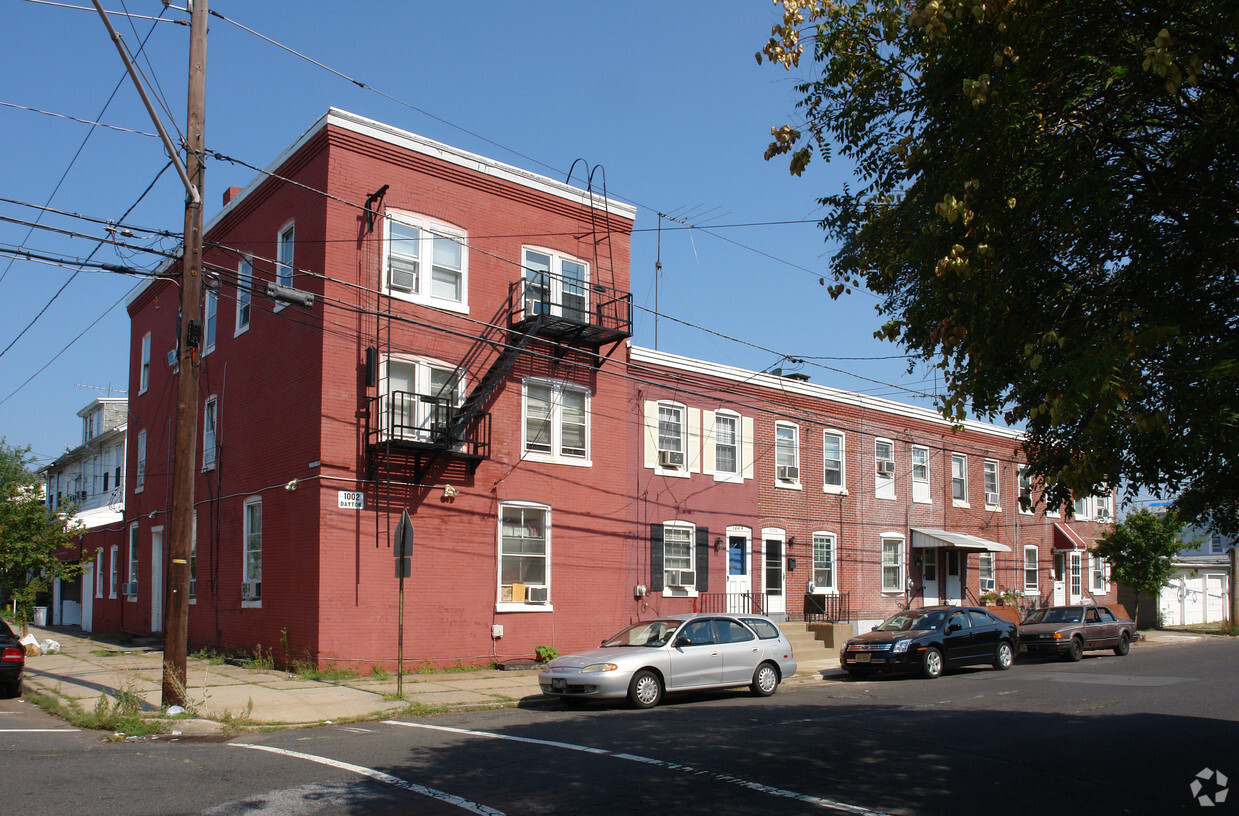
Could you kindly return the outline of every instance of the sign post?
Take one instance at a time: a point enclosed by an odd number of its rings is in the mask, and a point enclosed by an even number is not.
[[[411,558],[413,550],[414,534],[409,512],[405,507],[394,534],[393,551],[395,558],[396,575],[399,580],[398,623],[397,697],[403,699],[402,683],[403,673],[403,632],[404,610],[404,579],[411,576]]]

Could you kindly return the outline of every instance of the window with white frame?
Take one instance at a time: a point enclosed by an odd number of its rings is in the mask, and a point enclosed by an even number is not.
[[[196,560],[197,554],[197,518],[196,511],[194,511],[191,518],[191,543],[189,563],[189,598],[191,602],[196,602],[196,585],[197,579],[196,568],[197,564]]]
[[[995,570],[995,560],[993,552],[983,552],[978,554],[978,566],[979,588],[982,593],[994,592],[996,587]]]
[[[465,311],[467,306],[467,235],[462,231],[408,214],[389,212],[386,219],[385,293],[407,301],[455,311]]]
[[[565,458],[584,462],[588,457],[588,433],[589,395],[587,390],[561,382],[526,380],[524,384],[525,419],[524,424],[525,437],[524,450],[534,458],[547,458],[553,460]]]
[[[243,581],[248,582],[262,582],[262,528],[263,510],[261,497],[254,497],[246,500],[243,507],[244,539]]]
[[[845,493],[845,438],[843,432],[824,430],[823,441],[823,452],[824,490],[829,492]]]
[[[1018,471],[1019,506],[1018,511],[1023,514],[1029,515],[1033,514],[1032,480],[1030,470],[1025,466],[1021,466]]]
[[[657,407],[657,447],[660,467],[686,468],[686,446],[685,407],[669,403],[659,403]]]
[[[1091,582],[1090,591],[1095,594],[1104,594],[1108,592],[1109,588],[1109,571],[1107,559],[1094,555],[1090,555],[1090,570]]]
[[[952,500],[954,504],[966,506],[968,493],[967,486],[967,456],[960,454],[951,454],[951,472]]]
[[[875,494],[878,498],[889,499],[895,498],[894,479],[895,470],[894,449],[894,444],[892,440],[879,438],[875,440]]]
[[[127,568],[128,583],[130,588],[127,594],[131,601],[137,597],[137,588],[139,573],[139,525],[135,522],[129,527],[129,534]]]
[[[206,288],[204,294],[203,319],[203,357],[215,349],[217,335],[218,311],[218,294],[214,288]]]
[[[524,283],[524,308],[527,316],[545,314],[581,322],[589,322],[590,310],[588,299],[588,265],[583,262],[550,250],[526,247],[523,251]]]
[[[926,503],[931,502],[929,470],[929,447],[914,445],[911,449],[912,470],[911,474],[912,490],[912,498],[913,502]]]
[[[1078,520],[1089,520],[1091,517],[1090,497],[1082,497],[1073,501],[1073,517]]]
[[[663,526],[663,556],[664,586],[670,588],[694,589],[696,584],[695,544],[694,526],[668,523]]]
[[[276,284],[285,287],[292,287],[294,282],[295,258],[295,224],[290,223],[279,232],[277,242],[276,271]],[[279,309],[284,304],[281,304],[275,308]]]
[[[216,397],[212,396],[205,401],[203,413],[203,436],[202,467],[204,471],[214,469],[217,450],[216,442],[217,410],[218,405]]]
[[[550,508],[543,505],[508,503],[500,506],[500,577],[499,598],[502,603],[550,603]]]
[[[798,426],[789,423],[777,422],[775,429],[775,458],[776,486],[790,486],[799,484],[799,471]]]
[[[243,258],[239,264],[236,291],[236,313],[234,334],[239,335],[248,329],[251,320],[253,275],[252,262],[250,258]]]
[[[831,592],[836,591],[836,535],[828,532],[813,532],[812,539],[813,573],[812,578],[815,592]]]
[[[456,413],[463,401],[464,387],[459,372],[447,365],[428,360],[391,358],[387,360],[386,370],[387,376],[382,385],[382,414],[381,425],[384,434],[394,439],[422,441],[446,440]]]
[[[1113,519],[1113,513],[1111,503],[1112,497],[1110,493],[1107,493],[1094,496],[1095,511],[1094,515],[1097,521],[1107,521]]]
[[[900,537],[884,536],[881,540],[882,592],[888,593],[904,591],[904,539]]]
[[[984,463],[983,472],[985,505],[987,509],[998,509],[1000,505],[998,464],[995,460],[986,459]]]
[[[143,430],[138,433],[135,492],[140,492],[144,489],[146,466],[147,438],[147,432]]]
[[[105,563],[104,558],[104,551],[101,547],[97,552],[94,567],[95,598],[103,598],[105,578],[104,567]]]
[[[1227,551],[1223,542],[1221,534],[1217,532],[1213,532],[1210,536],[1210,543],[1209,550],[1211,554],[1222,554]]]
[[[1023,588],[1025,593],[1035,595],[1039,592],[1039,549],[1035,546],[1025,546],[1024,551],[1023,578]]]
[[[717,476],[739,475],[739,460],[740,418],[735,414],[717,412],[714,417],[714,471]]]
[[[151,341],[151,334],[147,333],[143,338],[141,344],[141,349],[139,387],[139,394],[143,394],[148,390],[150,383]]]
[[[117,597],[119,589],[119,547],[116,545],[112,545],[109,551],[109,586],[108,597],[114,599]]]

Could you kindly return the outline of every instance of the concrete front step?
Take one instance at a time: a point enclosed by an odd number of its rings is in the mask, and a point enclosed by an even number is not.
[[[797,660],[809,660],[837,657],[838,648],[852,633],[852,627],[847,624],[786,622],[779,625],[792,646]]]

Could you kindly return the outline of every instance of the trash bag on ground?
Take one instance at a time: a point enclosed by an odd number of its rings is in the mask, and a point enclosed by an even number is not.
[[[33,635],[27,634],[19,641],[24,646],[26,657],[39,656],[42,652],[37,640]]]
[[[53,654],[61,652],[61,645],[58,641],[50,639],[46,639],[38,643],[40,649],[43,654]]]

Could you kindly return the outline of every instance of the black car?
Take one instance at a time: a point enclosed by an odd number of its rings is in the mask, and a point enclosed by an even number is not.
[[[984,608],[971,607],[935,606],[907,610],[891,617],[869,632],[847,640],[840,650],[841,666],[852,676],[866,676],[875,672],[917,672],[924,678],[937,678],[947,668],[976,664],[990,664],[1000,670],[1007,670],[1012,664],[1018,639],[1016,624],[994,616]]]
[[[0,618],[0,689],[7,692],[7,696],[16,697],[21,694],[25,659],[25,650],[19,639],[5,621]]]

